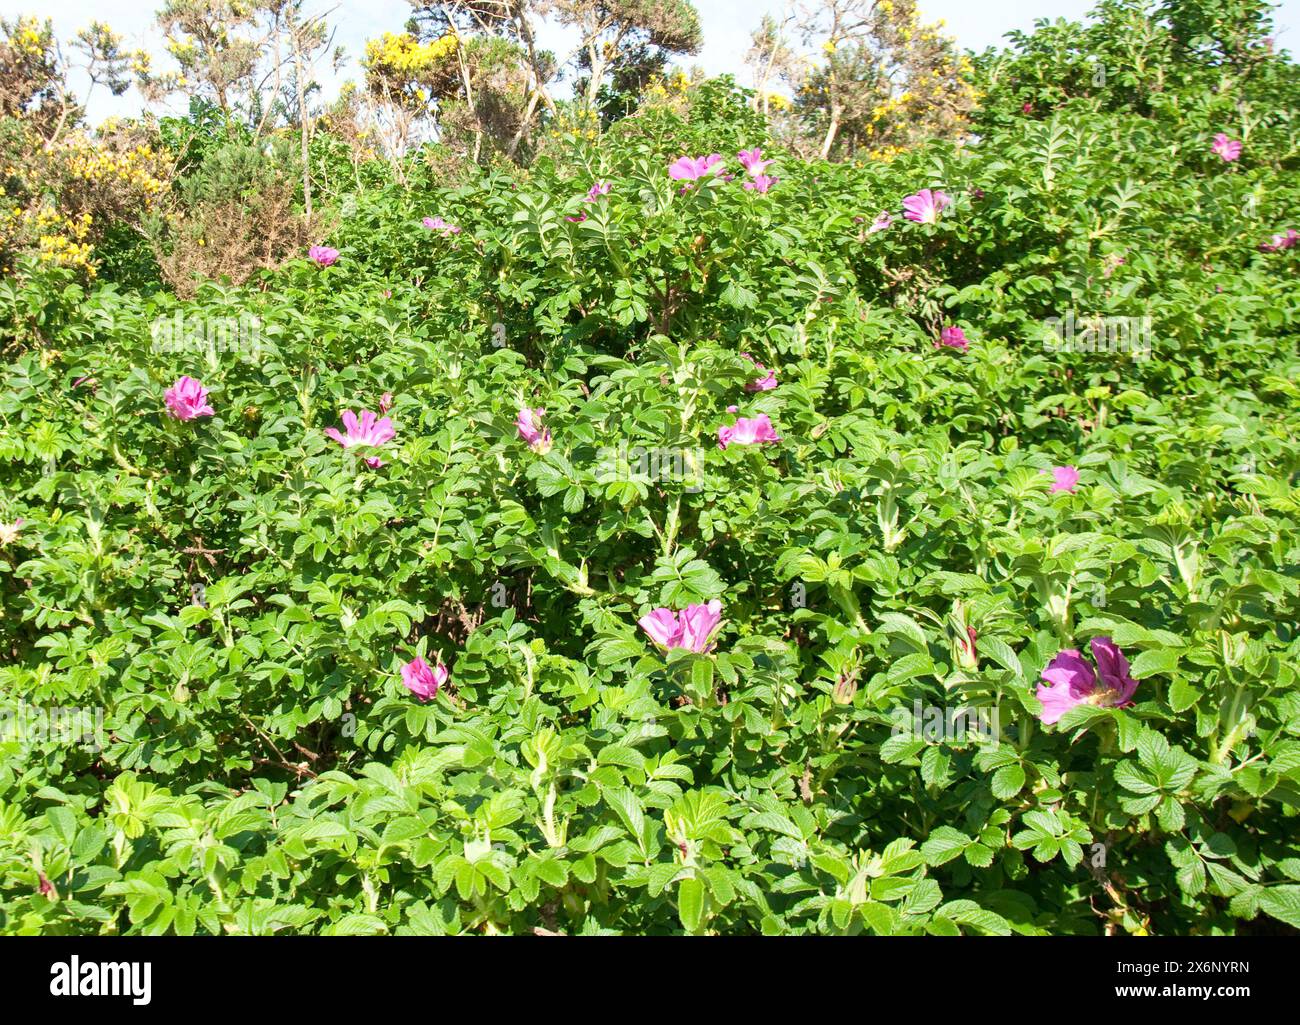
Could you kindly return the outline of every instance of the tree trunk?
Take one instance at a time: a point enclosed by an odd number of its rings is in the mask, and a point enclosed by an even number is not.
[[[828,159],[840,126],[841,112],[837,104],[832,104],[830,115],[830,122],[820,150],[820,159]]]
[[[534,89],[527,106],[518,129],[508,145],[507,154],[512,159],[515,155],[519,145],[531,122],[538,103],[541,98],[540,89]]]
[[[294,54],[296,93],[300,126],[300,146],[302,165],[305,218],[307,222],[311,222],[313,211],[310,171],[309,140],[309,126],[307,112],[305,108],[305,91],[303,83],[304,70],[303,66],[300,34],[300,27],[295,24],[292,35]]]

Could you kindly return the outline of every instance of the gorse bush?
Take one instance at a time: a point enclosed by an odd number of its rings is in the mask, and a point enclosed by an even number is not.
[[[333,175],[332,232],[282,266],[180,297],[25,260],[0,288],[7,359],[0,408],[0,689],[0,928],[9,933],[1189,933],[1284,932],[1300,927],[1300,571],[1300,390],[1295,66],[1248,38],[1225,57],[1213,27],[1241,4],[1202,5],[1183,22],[1108,3],[1096,28],[1048,26],[976,61],[983,100],[965,145],[937,141],[878,163],[802,162],[775,148],[744,96],[726,79],[693,86],[689,105],[650,105],[597,137],[575,132],[548,142],[530,168],[499,167],[444,189],[414,157],[399,182],[379,163]],[[1145,47],[1137,78],[1119,56],[1096,87],[1071,57],[1083,38],[1101,55]],[[317,139],[316,157],[346,163],[342,146]]]

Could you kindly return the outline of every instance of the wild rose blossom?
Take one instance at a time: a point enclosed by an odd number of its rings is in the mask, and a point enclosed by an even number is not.
[[[1053,467],[1050,471],[1045,469],[1043,473],[1050,473],[1053,477],[1053,482],[1049,489],[1049,493],[1063,492],[1074,493],[1081,476],[1076,467],[1069,465]]]
[[[1238,140],[1232,140],[1226,134],[1221,132],[1214,136],[1212,147],[1213,152],[1226,162],[1232,162],[1238,159],[1242,151],[1242,142]]]
[[[741,353],[740,355],[751,362],[758,371],[766,371],[765,376],[746,383],[745,392],[762,392],[772,390],[779,386],[774,370],[770,370],[756,360],[748,353]]]
[[[755,178],[764,175],[765,169],[774,161],[762,159],[762,152],[760,146],[749,150],[742,150],[737,154],[737,158],[748,174]]]
[[[431,667],[421,657],[417,657],[402,666],[401,673],[404,685],[418,698],[423,702],[434,698],[449,677],[449,670],[439,662],[435,667]]]
[[[716,598],[705,604],[691,604],[679,613],[667,608],[658,608],[640,618],[638,623],[653,642],[665,650],[683,649],[698,653],[709,652],[714,646],[710,640],[721,624],[721,602]]]
[[[777,442],[781,440],[774,430],[766,413],[753,418],[738,418],[735,425],[718,427],[718,447],[724,451],[729,445],[746,445]]]
[[[422,223],[426,229],[443,232],[445,234],[458,234],[462,231],[460,227],[445,221],[441,216],[423,218]]]
[[[393,396],[391,392],[386,392],[381,396],[379,404],[381,413],[387,413],[391,407],[393,402]]]
[[[605,181],[598,181],[592,185],[587,194],[585,202],[590,203],[595,203],[599,198],[609,194],[612,189],[612,183]]]
[[[565,215],[565,221],[576,223],[581,223],[588,219],[586,213],[580,213],[576,216]]]
[[[16,542],[20,529],[25,521],[20,517],[10,523],[0,523],[0,547],[4,547]]]
[[[716,153],[703,157],[681,156],[669,165],[669,175],[671,180],[696,181],[711,173],[715,173],[722,170],[720,163],[722,159],[721,154]]]
[[[893,217],[891,213],[887,211],[882,211],[876,218],[867,230],[867,234],[873,234],[887,229],[893,225]]]
[[[761,194],[766,193],[776,184],[778,179],[765,175],[756,175],[753,179],[745,182],[743,187],[747,190],[755,191]]]
[[[327,267],[332,265],[339,259],[339,251],[333,248],[325,246],[315,245],[308,250],[308,257],[322,267]]]
[[[927,188],[904,198],[903,205],[906,219],[923,224],[933,224],[937,222],[941,213],[951,202],[950,197],[938,190],[933,191]]]
[[[208,403],[208,392],[197,379],[187,376],[182,376],[163,395],[169,414],[177,420],[188,421],[201,416],[212,416],[216,412]]]
[[[552,448],[552,438],[550,430],[541,423],[545,413],[545,408],[531,409],[525,406],[519,410],[516,422],[519,435],[526,441],[531,449],[538,454],[546,454]]]
[[[1275,252],[1291,248],[1300,240],[1300,236],[1295,229],[1288,229],[1285,234],[1273,234],[1269,242],[1259,244],[1259,250],[1265,252]]]
[[[395,430],[389,417],[378,418],[372,411],[362,411],[359,418],[350,410],[346,410],[340,415],[347,434],[343,434],[336,428],[325,428],[324,433],[347,449],[358,446],[378,447],[395,438]],[[376,456],[370,456],[365,459],[367,466],[373,469],[383,465],[382,460]]]
[[[954,348],[964,353],[969,349],[969,342],[961,328],[956,326],[947,326],[942,329],[939,342],[935,343],[937,347],[944,346]]]
[[[1090,644],[1097,671],[1074,649],[1065,649],[1058,653],[1041,675],[1043,682],[1037,686],[1036,696],[1044,706],[1040,718],[1044,724],[1054,724],[1073,707],[1085,703],[1103,707],[1123,707],[1131,703],[1138,684],[1131,676],[1129,663],[1110,637],[1095,637]]]

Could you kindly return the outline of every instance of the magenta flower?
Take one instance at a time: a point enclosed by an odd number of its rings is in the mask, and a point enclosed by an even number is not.
[[[969,349],[969,342],[961,328],[956,326],[949,326],[942,329],[939,342],[934,343],[936,347],[944,346],[954,348],[964,353]]]
[[[756,178],[763,175],[765,170],[774,161],[770,160],[763,160],[761,148],[757,147],[749,150],[742,150],[737,155],[739,161],[748,174]]]
[[[883,210],[867,230],[867,234],[873,234],[887,229],[893,225],[893,218],[891,213]]]
[[[339,251],[330,247],[315,245],[308,250],[308,257],[324,268],[332,265],[339,259]]]
[[[580,213],[576,216],[566,215],[564,220],[575,223],[582,223],[587,219],[587,215],[584,213]]]
[[[665,650],[684,649],[698,654],[710,651],[715,646],[709,642],[721,623],[721,602],[716,598],[705,604],[691,604],[679,614],[668,608],[658,608],[640,618],[638,623],[653,642]]]
[[[1226,162],[1232,162],[1238,159],[1242,151],[1242,141],[1229,139],[1226,134],[1221,132],[1214,136],[1212,147],[1212,151]]]
[[[429,230],[440,231],[446,234],[458,234],[462,231],[460,227],[445,221],[440,215],[433,217],[425,217],[422,222],[424,227]]]
[[[669,175],[672,180],[694,181],[721,170],[720,163],[722,159],[720,154],[715,153],[705,157],[693,157],[683,156],[678,158],[669,165]]]
[[[531,449],[538,454],[546,454],[552,448],[552,438],[550,430],[541,423],[545,413],[545,408],[531,409],[525,406],[519,410],[516,422],[519,435],[526,441]]]
[[[745,386],[746,392],[761,392],[776,389],[778,382],[774,370],[769,370],[762,364],[758,362],[748,353],[740,353],[742,357],[750,361],[760,371],[766,371],[766,376],[749,382]]]
[[[756,176],[751,180],[745,182],[743,187],[747,190],[755,191],[761,194],[766,193],[777,183],[778,179],[763,174]]]
[[[182,375],[163,395],[170,415],[176,419],[186,421],[202,416],[213,416],[215,411],[208,403],[208,392],[197,379]]]
[[[729,445],[747,445],[777,442],[781,440],[774,430],[766,413],[753,418],[738,418],[735,425],[718,427],[718,447],[724,451]]]
[[[381,413],[387,413],[391,407],[393,402],[393,396],[391,392],[386,392],[381,396],[379,404]]]
[[[904,198],[903,205],[906,219],[923,224],[932,224],[937,222],[941,213],[952,201],[943,191],[932,191],[928,188],[921,190],[917,193]]]
[[[1078,470],[1074,466],[1067,465],[1054,467],[1050,470],[1043,470],[1042,473],[1050,473],[1053,477],[1053,482],[1049,489],[1049,493],[1063,492],[1074,493],[1080,478]]]
[[[1097,668],[1096,674],[1077,649],[1066,649],[1058,653],[1040,676],[1048,685],[1040,683],[1035,694],[1044,707],[1039,719],[1045,724],[1054,724],[1073,707],[1085,703],[1102,707],[1124,707],[1130,704],[1138,684],[1130,675],[1129,663],[1110,637],[1096,637],[1089,643]]]
[[[421,657],[417,657],[402,666],[401,673],[404,685],[418,698],[423,702],[434,698],[441,687],[449,679],[449,670],[439,662],[436,666],[431,668]]]
[[[342,413],[342,421],[346,430],[346,436],[334,427],[324,429],[324,433],[347,449],[359,446],[380,447],[395,437],[395,430],[389,417],[378,418],[374,412],[362,411],[359,419],[350,409]],[[367,466],[374,469],[384,464],[376,455],[365,458]]]
[[[1030,114],[1033,110],[1033,106],[1032,102],[1026,101],[1022,106],[1022,114]]]
[[[612,189],[612,183],[604,181],[598,181],[592,185],[587,194],[585,202],[590,203],[594,203],[601,197],[609,194]]]
[[[1275,252],[1291,248],[1300,240],[1300,236],[1295,229],[1288,229],[1285,234],[1276,234],[1272,235],[1270,242],[1260,244],[1258,248],[1263,252]]]

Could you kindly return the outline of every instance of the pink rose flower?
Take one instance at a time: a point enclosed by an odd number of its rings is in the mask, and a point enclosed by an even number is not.
[[[1063,492],[1074,493],[1081,476],[1074,466],[1067,465],[1054,467],[1050,471],[1044,469],[1043,473],[1050,473],[1053,477],[1053,482],[1049,489],[1049,493]]]
[[[932,224],[937,222],[941,213],[951,202],[950,198],[942,191],[923,189],[917,193],[904,198],[903,203],[906,218],[917,223]]]
[[[322,267],[327,267],[332,265],[339,259],[339,251],[333,248],[325,246],[315,245],[308,250],[308,257]]]
[[[516,422],[518,433],[528,444],[531,449],[538,454],[546,454],[552,448],[552,438],[550,430],[543,425],[542,420],[545,414],[545,408],[531,409],[525,406],[519,410]]]
[[[1238,159],[1242,151],[1242,142],[1230,139],[1226,134],[1221,132],[1214,136],[1212,147],[1213,152],[1226,162],[1232,162]]]
[[[748,174],[756,178],[764,174],[765,169],[774,161],[762,159],[762,148],[756,147],[749,150],[742,150],[737,155],[739,161]]]
[[[713,649],[711,638],[721,624],[721,602],[716,598],[705,604],[691,604],[679,614],[668,608],[658,608],[640,618],[638,623],[653,642],[665,650],[683,649],[698,653],[704,653]]]
[[[965,353],[969,347],[969,342],[961,328],[956,326],[949,326],[942,329],[939,342],[935,343],[937,347],[944,346],[954,348]]]
[[[377,418],[375,413],[368,411],[361,411],[360,419],[349,409],[342,413],[341,418],[347,433],[343,434],[336,428],[325,428],[324,433],[347,449],[359,446],[380,447],[395,437],[395,430],[389,417]],[[376,456],[370,456],[365,459],[367,466],[373,469],[383,465],[382,460]]]
[[[460,234],[461,228],[444,220],[440,215],[433,217],[425,217],[422,222],[424,227],[429,230],[440,231],[445,234]]]
[[[208,403],[208,392],[197,379],[182,375],[163,395],[170,415],[179,420],[186,421],[202,416],[213,416],[215,411]]]
[[[1274,252],[1292,248],[1300,240],[1300,236],[1295,229],[1288,229],[1285,234],[1273,234],[1269,243],[1261,243],[1258,248],[1264,252]]]
[[[449,678],[449,670],[439,662],[436,666],[431,668],[421,657],[417,657],[402,666],[401,673],[404,685],[418,698],[423,702],[427,701],[435,697],[439,690]]]
[[[1131,677],[1129,663],[1110,637],[1098,637],[1091,640],[1091,650],[1098,669],[1096,673],[1076,649],[1065,649],[1058,653],[1041,675],[1043,682],[1037,686],[1036,695],[1044,707],[1039,719],[1045,724],[1054,724],[1073,707],[1084,703],[1105,707],[1123,707],[1131,703],[1138,683]]]
[[[774,430],[766,413],[753,418],[739,418],[734,425],[718,427],[718,447],[724,451],[729,445],[747,445],[777,442],[781,440]]]
[[[758,362],[748,353],[741,353],[740,355],[754,364],[755,368],[760,371],[766,371],[766,376],[749,382],[745,386],[746,392],[760,392],[772,390],[778,386],[775,370],[769,370],[762,364]]]
[[[669,174],[671,180],[694,181],[698,180],[709,174],[722,170],[720,163],[722,159],[720,154],[715,153],[705,157],[695,157],[683,156],[678,158],[669,165]]]

